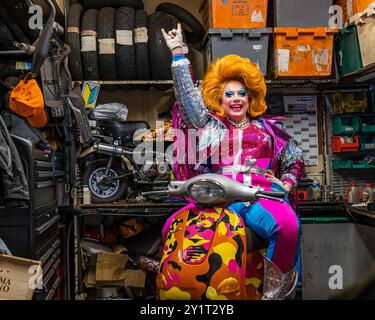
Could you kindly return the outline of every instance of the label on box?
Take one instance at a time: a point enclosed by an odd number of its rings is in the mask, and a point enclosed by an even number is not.
[[[253,45],[253,49],[257,51],[262,50],[263,46],[264,45],[258,45],[260,44],[256,45]]]
[[[96,51],[96,36],[82,36],[81,39],[81,52],[89,52]]]
[[[116,30],[116,38],[117,44],[122,45],[126,45],[130,46],[133,45],[133,32],[130,30]]]
[[[251,17],[251,21],[254,22],[262,22],[264,21],[263,16],[261,11],[253,11]]]
[[[146,27],[143,27],[139,28],[135,28],[134,31],[134,40],[136,44],[139,43],[147,43],[148,41],[148,29]]]
[[[234,4],[232,7],[232,15],[235,16],[245,16],[249,14],[249,6],[246,4]]]
[[[99,54],[115,54],[115,39],[111,38],[107,38],[109,39],[99,39]]]
[[[299,44],[297,50],[297,51],[302,52],[307,52],[311,50],[310,46],[308,45],[303,44]]]
[[[290,50],[286,49],[278,49],[278,68],[279,72],[288,72],[289,70],[289,64],[290,54]]]
[[[317,71],[320,72],[324,71],[328,66],[329,62],[329,49],[327,48],[319,48],[315,50],[313,50],[312,59],[313,64],[315,64]]]

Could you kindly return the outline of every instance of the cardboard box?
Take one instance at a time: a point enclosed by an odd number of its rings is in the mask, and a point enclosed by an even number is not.
[[[122,254],[106,252],[102,252],[97,255],[96,272],[95,281],[114,281],[123,280],[125,277],[125,266],[129,256]]]
[[[127,287],[145,288],[146,273],[144,270],[136,269],[126,269],[125,272],[124,286]]]
[[[90,268],[89,269],[85,276],[83,281],[86,288],[105,287],[124,287],[124,288],[128,287],[145,288],[146,273],[144,270],[134,269],[128,269],[124,270],[124,279],[120,280],[104,281],[96,281],[96,268]]]
[[[41,284],[42,274],[41,261],[37,261],[6,255],[0,254],[0,300],[31,300],[35,289]]]

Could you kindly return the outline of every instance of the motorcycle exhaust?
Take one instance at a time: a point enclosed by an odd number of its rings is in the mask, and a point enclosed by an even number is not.
[[[109,144],[102,143],[98,143],[94,145],[94,150],[95,150],[99,153],[109,155],[116,155],[120,156],[127,155],[132,155],[132,152],[127,150],[124,148],[120,146],[117,146]]]

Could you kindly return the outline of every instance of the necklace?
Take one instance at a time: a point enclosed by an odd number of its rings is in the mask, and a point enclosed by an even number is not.
[[[247,127],[250,123],[250,121],[247,117],[246,121],[245,121],[241,123],[236,123],[228,119],[228,122],[232,125],[238,129],[242,129]]]

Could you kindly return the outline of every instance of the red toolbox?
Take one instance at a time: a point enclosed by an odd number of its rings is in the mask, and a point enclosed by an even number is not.
[[[333,152],[341,153],[344,152],[355,152],[359,151],[359,146],[360,146],[358,134],[353,136],[332,136],[332,142]]]

